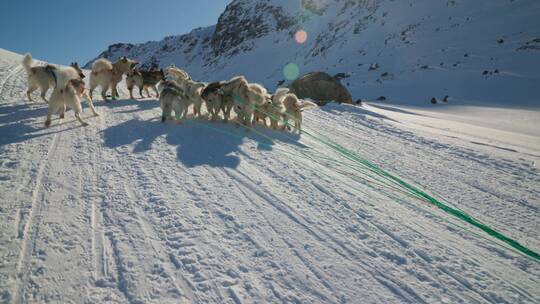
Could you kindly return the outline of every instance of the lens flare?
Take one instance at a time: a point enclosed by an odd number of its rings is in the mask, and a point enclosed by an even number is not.
[[[299,77],[300,70],[297,64],[291,63],[290,63],[286,65],[283,70],[284,77],[288,80],[294,80]]]
[[[295,39],[297,43],[302,44],[306,42],[308,37],[308,36],[307,32],[303,30],[298,30],[295,35]]]

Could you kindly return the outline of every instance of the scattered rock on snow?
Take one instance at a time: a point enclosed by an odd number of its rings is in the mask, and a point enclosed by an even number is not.
[[[369,72],[370,71],[376,70],[380,67],[379,64],[375,63],[373,64],[371,64],[369,68]]]

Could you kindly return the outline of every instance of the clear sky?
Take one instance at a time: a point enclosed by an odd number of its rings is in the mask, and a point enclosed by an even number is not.
[[[111,44],[121,42],[135,43],[161,39],[166,36],[186,33],[197,27],[212,25],[216,23],[219,16],[231,0],[65,0],[1,0],[0,17],[0,47],[19,53],[31,52],[35,58],[59,64],[67,64],[73,61],[78,61],[83,64],[96,56]]]

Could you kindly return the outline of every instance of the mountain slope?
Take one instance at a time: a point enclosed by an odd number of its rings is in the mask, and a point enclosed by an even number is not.
[[[373,303],[539,303],[540,264],[508,249],[481,232],[381,182],[314,137],[270,131],[259,126],[248,132],[232,125],[192,119],[181,125],[159,123],[159,104],[154,100],[135,101],[124,99],[108,104],[95,102],[101,117],[90,117],[86,107],[83,116],[91,125],[83,129],[68,111],[65,120],[54,120],[51,128],[43,128],[46,105],[25,101],[25,73],[19,64],[20,56],[0,50],[0,302],[57,303],[240,303],[244,302]],[[403,117],[390,118],[391,111],[369,106],[365,109],[344,105],[334,105],[306,112],[305,127],[308,132],[329,138],[380,166],[415,181],[481,220],[538,252],[540,243],[537,232],[540,195],[538,167],[531,160],[540,156],[540,148],[531,145],[526,153],[520,148],[494,147],[492,141],[426,127],[419,131]],[[125,99],[126,89],[121,87],[121,94]]]
[[[125,55],[141,61],[145,67],[165,67],[172,63],[184,68],[197,79],[204,81],[227,79],[234,75],[242,74],[273,89],[279,84],[290,82],[284,74],[284,68],[291,63],[299,68],[300,74],[321,70],[330,74],[343,73],[351,76],[343,80],[355,99],[375,99],[383,95],[389,101],[407,104],[427,105],[433,96],[441,100],[448,95],[452,104],[501,105],[512,107],[540,107],[540,91],[536,88],[540,78],[540,63],[537,59],[540,51],[540,2],[533,0],[457,1],[449,0],[394,1],[386,0],[235,0],[228,6],[214,26],[197,30],[185,35],[168,37],[161,41],[135,45],[123,44],[113,46],[99,56],[114,60]],[[308,39],[304,44],[295,41],[295,32],[305,30]]]

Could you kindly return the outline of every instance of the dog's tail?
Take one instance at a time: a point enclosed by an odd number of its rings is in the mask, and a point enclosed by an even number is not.
[[[22,64],[26,71],[29,75],[33,72],[31,70],[33,63],[33,59],[31,54],[29,53],[28,53],[23,57]]]
[[[104,71],[111,71],[113,70],[113,66],[111,62],[105,59],[102,58],[97,60],[92,64],[92,72],[94,73],[98,73]]]
[[[305,101],[301,102],[299,107],[301,111],[309,110],[310,109],[317,108],[318,106],[318,105],[311,101],[303,100]]]
[[[282,104],[284,99],[289,92],[289,89],[287,88],[278,88],[273,96],[272,101],[274,105]]]

